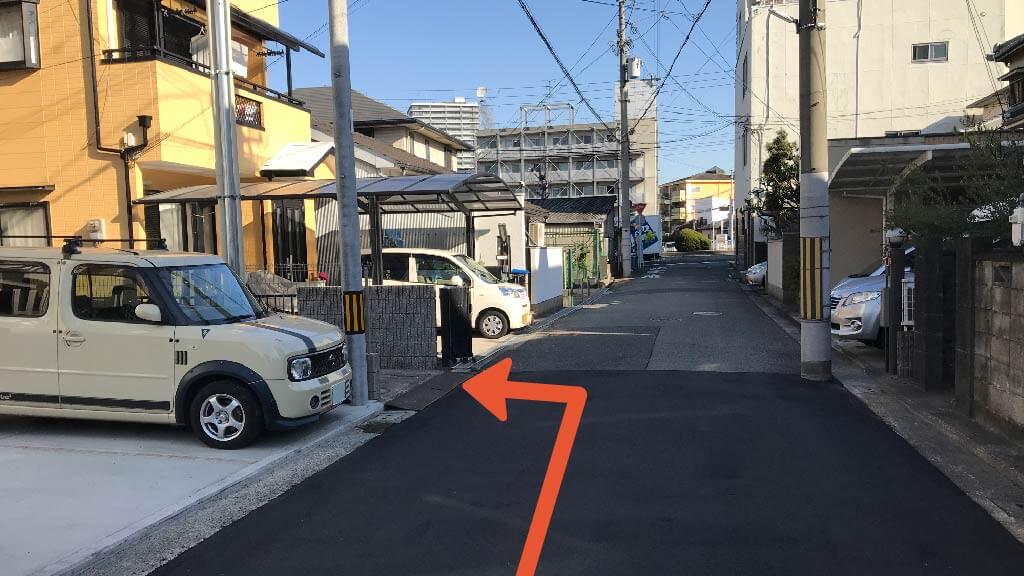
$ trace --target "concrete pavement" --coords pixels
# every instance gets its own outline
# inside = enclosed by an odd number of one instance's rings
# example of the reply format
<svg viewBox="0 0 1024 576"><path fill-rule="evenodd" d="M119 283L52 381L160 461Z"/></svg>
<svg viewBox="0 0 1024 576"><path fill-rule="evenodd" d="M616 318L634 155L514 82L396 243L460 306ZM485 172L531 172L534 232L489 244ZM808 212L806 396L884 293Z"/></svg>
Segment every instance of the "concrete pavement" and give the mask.
<svg viewBox="0 0 1024 576"><path fill-rule="evenodd" d="M643 278L625 282L595 303L513 346L514 379L586 386L590 397L537 574L1021 574L1024 570L1024 546L841 385L801 382L797 345L730 281L724 261L699 256L674 258L652 267ZM154 572L158 576L193 574L513 574L561 413L557 406L512 402L508 423L499 422L458 389Z"/></svg>

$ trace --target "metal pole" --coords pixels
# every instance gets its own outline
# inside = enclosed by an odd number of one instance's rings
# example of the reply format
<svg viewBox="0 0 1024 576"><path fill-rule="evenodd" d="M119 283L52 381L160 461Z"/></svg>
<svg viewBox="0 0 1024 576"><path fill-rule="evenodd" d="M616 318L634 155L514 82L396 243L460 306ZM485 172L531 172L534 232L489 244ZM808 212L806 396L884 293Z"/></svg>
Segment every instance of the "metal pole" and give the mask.
<svg viewBox="0 0 1024 576"><path fill-rule="evenodd" d="M365 313L362 307L363 282L361 264L361 249L356 184L349 47L348 9L346 0L329 0L331 44L331 65L333 92L333 100L335 104L335 146L337 166L337 207L339 215L339 253L342 271L342 285L347 296L355 293L359 305L356 311L361 321ZM365 331L357 328L353 330L346 321L346 337L352 373L352 403L357 406L365 405L368 401L367 358ZM362 327L366 322L358 322Z"/></svg>
<svg viewBox="0 0 1024 576"><path fill-rule="evenodd" d="M212 58L211 75L215 137L215 151L216 171L219 232L221 255L234 272L244 279L245 269L241 216L240 173L238 164L235 102L231 50L230 6L228 0L211 0L208 4L209 27Z"/></svg>
<svg viewBox="0 0 1024 576"><path fill-rule="evenodd" d="M620 124L619 193L619 256L621 277L628 277L632 274L631 250L630 213L631 209L629 169L629 123L628 116L627 67L628 42L626 35L625 0L618 0L619 19L618 38L620 91Z"/></svg>
<svg viewBox="0 0 1024 576"><path fill-rule="evenodd" d="M831 339L829 295L830 287L830 223L828 185L827 96L825 13L823 0L800 0L799 35L800 54L801 186L800 217L801 263L801 374L804 379L815 381L831 380Z"/></svg>

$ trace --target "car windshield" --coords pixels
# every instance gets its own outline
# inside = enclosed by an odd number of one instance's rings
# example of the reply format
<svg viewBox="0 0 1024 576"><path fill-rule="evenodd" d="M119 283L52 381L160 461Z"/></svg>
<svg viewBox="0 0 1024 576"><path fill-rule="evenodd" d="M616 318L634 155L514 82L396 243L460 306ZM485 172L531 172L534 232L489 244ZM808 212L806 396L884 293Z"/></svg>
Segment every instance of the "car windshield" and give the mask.
<svg viewBox="0 0 1024 576"><path fill-rule="evenodd" d="M464 255L456 255L455 258L472 272L476 276L484 282L490 284L496 284L500 282L498 279L479 263Z"/></svg>
<svg viewBox="0 0 1024 576"><path fill-rule="evenodd" d="M224 264L166 268L158 268L158 275L164 285L168 290L181 311L190 323L199 325L220 324L256 318L262 314L262 310L249 295L231 270Z"/></svg>

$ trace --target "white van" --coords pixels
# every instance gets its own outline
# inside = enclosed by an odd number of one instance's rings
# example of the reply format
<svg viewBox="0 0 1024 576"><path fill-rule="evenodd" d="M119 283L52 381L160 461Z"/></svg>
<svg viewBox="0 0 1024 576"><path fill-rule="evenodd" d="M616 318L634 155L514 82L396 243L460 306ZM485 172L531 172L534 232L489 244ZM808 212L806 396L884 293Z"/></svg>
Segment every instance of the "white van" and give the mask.
<svg viewBox="0 0 1024 576"><path fill-rule="evenodd" d="M477 262L467 256L434 249L404 248L383 249L383 280L385 285L404 284L426 284L440 286L469 286L471 295L472 322L480 334L489 339L501 338L511 330L523 328L531 324L532 316L528 293L524 287L513 284L503 283ZM364 264L368 262L368 257L364 256Z"/></svg>
<svg viewBox="0 0 1024 576"><path fill-rule="evenodd" d="M349 397L351 377L342 334L335 326L295 316L270 314L254 300L223 261L211 255L82 248L0 248L0 414L163 423L189 425L200 440L214 448L233 449L248 445L267 429L287 429L314 421Z"/></svg>

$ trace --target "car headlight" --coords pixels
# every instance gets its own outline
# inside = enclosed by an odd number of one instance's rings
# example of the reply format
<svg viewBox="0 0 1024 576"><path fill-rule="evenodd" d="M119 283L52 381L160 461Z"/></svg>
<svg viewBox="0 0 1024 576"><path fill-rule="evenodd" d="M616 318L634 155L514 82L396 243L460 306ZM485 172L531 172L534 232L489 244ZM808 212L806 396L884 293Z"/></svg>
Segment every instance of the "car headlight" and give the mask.
<svg viewBox="0 0 1024 576"><path fill-rule="evenodd" d="M849 295L845 300L845 305L853 305L878 299L881 295L881 291L870 291L868 292L860 292Z"/></svg>
<svg viewBox="0 0 1024 576"><path fill-rule="evenodd" d="M312 361L309 357L293 358L289 364L289 376L292 381L301 381L309 379L312 374Z"/></svg>
<svg viewBox="0 0 1024 576"><path fill-rule="evenodd" d="M501 286L499 286L500 293L504 296L509 297L526 298L526 292L524 289L520 288Z"/></svg>

